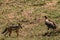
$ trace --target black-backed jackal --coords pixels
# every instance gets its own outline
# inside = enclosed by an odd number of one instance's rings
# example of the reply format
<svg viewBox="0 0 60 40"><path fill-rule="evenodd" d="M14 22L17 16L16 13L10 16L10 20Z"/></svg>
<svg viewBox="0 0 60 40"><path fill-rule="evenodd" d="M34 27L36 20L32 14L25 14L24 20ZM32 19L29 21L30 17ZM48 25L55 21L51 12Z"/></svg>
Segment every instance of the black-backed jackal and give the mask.
<svg viewBox="0 0 60 40"><path fill-rule="evenodd" d="M13 26L13 25L6 28L5 29L2 33L3 35L5 32L5 37L8 32L10 37L13 30L14 31L18 34L16 35L19 36L19 29L21 28L22 29L21 23L20 25L19 22L17 26Z"/></svg>

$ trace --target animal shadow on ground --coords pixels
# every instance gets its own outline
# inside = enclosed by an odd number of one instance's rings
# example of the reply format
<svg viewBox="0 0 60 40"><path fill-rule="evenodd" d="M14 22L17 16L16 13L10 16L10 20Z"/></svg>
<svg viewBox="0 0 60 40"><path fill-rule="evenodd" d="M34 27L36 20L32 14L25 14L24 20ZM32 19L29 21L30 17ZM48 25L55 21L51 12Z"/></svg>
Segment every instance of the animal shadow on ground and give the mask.
<svg viewBox="0 0 60 40"><path fill-rule="evenodd" d="M44 33L42 36L56 36L60 35L60 31L55 31L57 32L53 31L49 33L49 32Z"/></svg>

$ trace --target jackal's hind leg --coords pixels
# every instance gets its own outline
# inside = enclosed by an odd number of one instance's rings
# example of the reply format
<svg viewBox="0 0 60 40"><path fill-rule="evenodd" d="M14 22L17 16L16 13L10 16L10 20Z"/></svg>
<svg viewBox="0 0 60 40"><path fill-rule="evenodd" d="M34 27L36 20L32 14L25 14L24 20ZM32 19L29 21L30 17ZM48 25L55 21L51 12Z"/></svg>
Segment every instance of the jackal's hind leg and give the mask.
<svg viewBox="0 0 60 40"><path fill-rule="evenodd" d="M6 36L8 32L8 31L3 35Z"/></svg>
<svg viewBox="0 0 60 40"><path fill-rule="evenodd" d="M12 30L9 30L9 36L11 36Z"/></svg>

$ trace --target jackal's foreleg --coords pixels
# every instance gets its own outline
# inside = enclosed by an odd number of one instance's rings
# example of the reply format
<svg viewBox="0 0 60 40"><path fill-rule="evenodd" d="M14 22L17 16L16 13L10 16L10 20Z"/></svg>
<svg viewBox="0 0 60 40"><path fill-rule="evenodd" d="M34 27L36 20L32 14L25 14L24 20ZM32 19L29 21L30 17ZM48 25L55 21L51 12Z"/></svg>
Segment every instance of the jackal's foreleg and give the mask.
<svg viewBox="0 0 60 40"><path fill-rule="evenodd" d="M16 30L17 36L18 38L19 35L19 29Z"/></svg>

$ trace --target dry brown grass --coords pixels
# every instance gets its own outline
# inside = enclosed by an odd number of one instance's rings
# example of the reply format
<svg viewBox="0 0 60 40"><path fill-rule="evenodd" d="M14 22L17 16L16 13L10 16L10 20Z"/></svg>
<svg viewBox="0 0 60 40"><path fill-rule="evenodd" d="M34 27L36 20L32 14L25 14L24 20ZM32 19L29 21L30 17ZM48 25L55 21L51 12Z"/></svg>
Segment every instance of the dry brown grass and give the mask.
<svg viewBox="0 0 60 40"><path fill-rule="evenodd" d="M35 1L37 0L24 0L26 1L22 0L1 0L2 4L0 7L0 33L7 27L8 27L13 24L16 25L17 25L18 22L21 23L23 28L20 30L20 34L18 38L16 36L15 32L13 32L11 37L5 37L4 35L0 34L0 40L19 40L17 39L22 40L60 40L60 34L58 33L54 33L54 32L51 34L57 34L57 36L54 35L49 37L47 36L43 36L41 35L47 32L47 28L45 24L44 23L44 17L42 17L46 15L47 16L52 20L54 20L54 21L57 25L57 30L60 30L60 6L58 4L58 0L51 0L53 1L46 0L44 4L44 1L39 0ZM25 21L28 20L28 22L19 22L23 20ZM41 1L41 2L40 3L40 1ZM43 4L43 5L42 6L42 4ZM57 13L58 13L58 14L57 15ZM7 34L7 36L8 36L8 35Z"/></svg>

